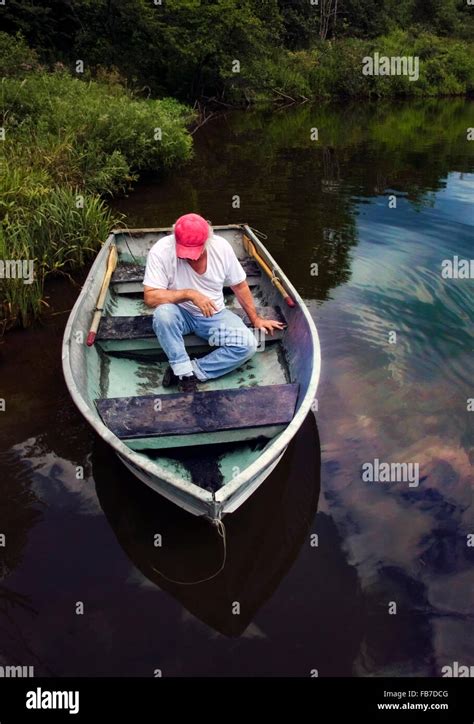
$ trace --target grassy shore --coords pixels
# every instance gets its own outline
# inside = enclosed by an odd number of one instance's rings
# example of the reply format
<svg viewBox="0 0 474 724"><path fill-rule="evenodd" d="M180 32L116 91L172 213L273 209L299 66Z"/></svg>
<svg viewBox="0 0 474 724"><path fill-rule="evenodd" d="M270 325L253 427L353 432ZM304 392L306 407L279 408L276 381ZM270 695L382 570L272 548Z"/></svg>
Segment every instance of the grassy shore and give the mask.
<svg viewBox="0 0 474 724"><path fill-rule="evenodd" d="M128 188L142 170L162 171L187 160L192 152L192 139L186 127L194 116L191 110L173 99L158 100L138 98L121 83L116 75L104 73L96 80L82 80L59 67L50 72L39 65L34 54L18 39L12 47L11 37L0 37L0 49L3 53L1 93L4 134L0 202L0 260L0 332L17 324L26 326L44 310L44 282L49 274L69 273L80 266L97 251L112 225L119 221L108 208L105 199ZM34 280L22 278L20 262L33 262Z"/></svg>

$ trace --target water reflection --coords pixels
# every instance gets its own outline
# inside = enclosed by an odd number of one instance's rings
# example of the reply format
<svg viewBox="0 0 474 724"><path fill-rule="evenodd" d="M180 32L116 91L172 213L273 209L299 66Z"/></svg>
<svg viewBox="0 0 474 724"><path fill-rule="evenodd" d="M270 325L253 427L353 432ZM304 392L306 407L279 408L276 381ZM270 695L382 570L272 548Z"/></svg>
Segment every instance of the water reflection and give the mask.
<svg viewBox="0 0 474 724"><path fill-rule="evenodd" d="M246 630L265 601L269 599L293 563L307 537L316 512L320 485L320 442L312 413L290 446L282 461L248 502L236 513L225 518L227 559L224 570L211 580L194 585L185 584L211 577L220 568L223 558L223 543L216 531L207 521L191 518L138 482L116 458L111 458L110 450L99 443L95 445L92 461L93 474L100 503L118 541L139 571L156 585L172 594L188 611L217 631L228 636L238 636ZM155 535L162 536L156 547ZM183 581L183 586L172 581Z"/></svg>

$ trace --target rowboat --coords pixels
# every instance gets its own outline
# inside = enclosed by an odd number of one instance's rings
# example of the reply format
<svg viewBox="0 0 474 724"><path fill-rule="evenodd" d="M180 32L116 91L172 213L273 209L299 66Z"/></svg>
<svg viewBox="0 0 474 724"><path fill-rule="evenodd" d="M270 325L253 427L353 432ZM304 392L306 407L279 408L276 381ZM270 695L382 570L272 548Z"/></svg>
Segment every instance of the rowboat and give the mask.
<svg viewBox="0 0 474 724"><path fill-rule="evenodd" d="M244 223L213 227L215 233L227 239L244 267L261 317L284 320L286 328L257 341L259 351L241 367L226 375L199 385L199 393L176 393L175 388L163 388L161 384L167 361L152 328L152 310L144 305L142 281L147 254L156 241L172 232L172 228L116 229L112 231L98 254L68 320L63 339L62 356L64 376L73 401L97 434L111 446L126 467L140 480L191 514L205 517L217 524L225 514L235 512L261 484L276 466L314 404L320 373L320 347L316 327L302 299L251 228ZM209 351L206 341L194 335L187 335L185 344L193 357ZM224 291L226 304L250 326L249 321L231 290ZM93 345L87 331L98 316L100 320ZM117 261L113 274L109 268L112 254Z"/></svg>

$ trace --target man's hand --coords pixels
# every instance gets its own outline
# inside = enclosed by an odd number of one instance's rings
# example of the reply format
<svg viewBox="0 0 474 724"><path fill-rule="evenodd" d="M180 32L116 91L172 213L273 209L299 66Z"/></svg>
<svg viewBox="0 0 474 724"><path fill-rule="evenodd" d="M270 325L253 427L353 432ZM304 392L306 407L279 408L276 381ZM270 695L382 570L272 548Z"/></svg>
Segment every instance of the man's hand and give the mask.
<svg viewBox="0 0 474 724"><path fill-rule="evenodd" d="M264 319L258 316L254 321L252 326L257 329L263 329L266 335L269 331L272 336L275 329L279 330L283 330L287 325L279 321Z"/></svg>
<svg viewBox="0 0 474 724"><path fill-rule="evenodd" d="M269 332L272 336L275 330L283 330L287 325L281 322L274 320L263 319L257 315L255 304L249 287L247 281L244 281L231 287L235 294L239 302L243 308L251 322L252 327L256 329L262 329L266 336Z"/></svg>
<svg viewBox="0 0 474 724"><path fill-rule="evenodd" d="M205 317L209 317L213 316L218 310L216 304L212 300L202 293L194 290L190 296L190 301L198 307Z"/></svg>

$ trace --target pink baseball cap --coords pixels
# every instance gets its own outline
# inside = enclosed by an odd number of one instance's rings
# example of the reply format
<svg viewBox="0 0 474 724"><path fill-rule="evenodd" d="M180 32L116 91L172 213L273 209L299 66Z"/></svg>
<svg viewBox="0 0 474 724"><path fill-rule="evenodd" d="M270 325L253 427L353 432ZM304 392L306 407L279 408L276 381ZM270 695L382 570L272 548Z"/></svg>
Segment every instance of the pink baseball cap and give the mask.
<svg viewBox="0 0 474 724"><path fill-rule="evenodd" d="M178 258L188 258L194 260L198 259L202 252L204 246L210 235L210 227L208 222L202 217L194 213L190 213L180 217L176 222L174 226L174 234L176 242L176 250Z"/></svg>

